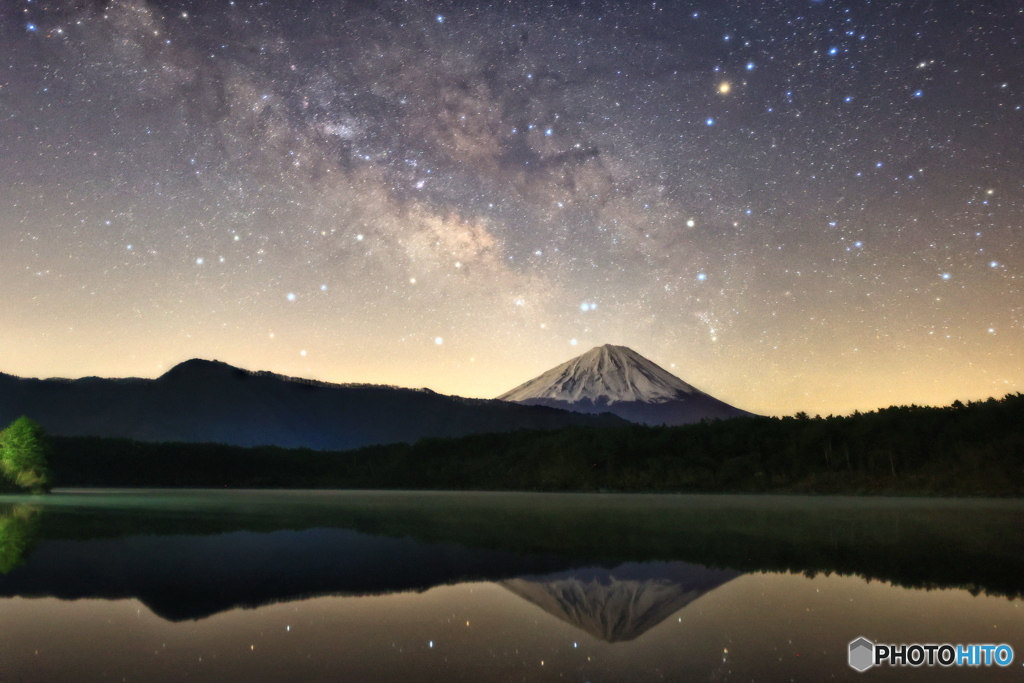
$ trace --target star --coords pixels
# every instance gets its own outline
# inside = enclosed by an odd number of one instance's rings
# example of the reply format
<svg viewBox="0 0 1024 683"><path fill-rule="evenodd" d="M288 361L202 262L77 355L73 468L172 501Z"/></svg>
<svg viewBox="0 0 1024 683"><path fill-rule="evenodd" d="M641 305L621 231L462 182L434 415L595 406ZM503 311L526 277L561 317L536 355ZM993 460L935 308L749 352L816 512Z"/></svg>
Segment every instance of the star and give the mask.
<svg viewBox="0 0 1024 683"><path fill-rule="evenodd" d="M762 414L868 411L883 405L988 398L993 386L985 377L1017 377L1020 360L1008 330L1020 329L1018 244L1012 227L1024 224L1024 161L1012 154L1022 103L1015 91L1018 16L1002 5L980 13L946 2L923 14L907 3L887 6L885 20L827 1L783 8L749 2L726 13L693 7L675 15L661 5L515 3L459 7L381 0L349 13L313 0L298 15L279 3L188 3L171 11L156 2L60 3L60 11L32 0L1 16L2 94L0 163L0 268L6 278L0 372L30 375L140 375L192 355L211 354L233 364L329 381L383 382L476 397L493 397L585 344L626 344L654 360L675 361L685 377ZM988 328L1001 331L964 365L962 348L932 346L945 338L969 340ZM861 358L871 357L872 371L902 377L897 386L872 383ZM831 345L860 352L853 363L830 363ZM456 346L474 367L438 366ZM113 328L137 351L127 358L110 339ZM918 327L942 322L942 334L922 335ZM971 50L942 50L971 35ZM283 328L304 347L268 335Z"/></svg>

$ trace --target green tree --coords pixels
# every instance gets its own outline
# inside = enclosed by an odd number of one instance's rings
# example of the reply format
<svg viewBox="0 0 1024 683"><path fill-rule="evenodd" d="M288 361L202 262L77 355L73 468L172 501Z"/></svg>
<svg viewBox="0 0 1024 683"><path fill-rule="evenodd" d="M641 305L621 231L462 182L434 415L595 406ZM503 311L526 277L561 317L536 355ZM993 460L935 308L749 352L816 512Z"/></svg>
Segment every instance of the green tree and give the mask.
<svg viewBox="0 0 1024 683"><path fill-rule="evenodd" d="M48 463L50 444L45 432L39 424L27 417L21 417L0 434L0 473L10 488L17 490L27 490L33 493L49 492L51 479Z"/></svg>

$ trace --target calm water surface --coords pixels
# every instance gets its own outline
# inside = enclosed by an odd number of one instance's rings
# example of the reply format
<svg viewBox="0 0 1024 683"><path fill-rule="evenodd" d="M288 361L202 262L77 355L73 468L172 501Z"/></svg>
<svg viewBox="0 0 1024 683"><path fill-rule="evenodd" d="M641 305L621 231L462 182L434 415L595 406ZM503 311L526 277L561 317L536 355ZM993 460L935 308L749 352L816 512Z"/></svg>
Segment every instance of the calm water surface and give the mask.
<svg viewBox="0 0 1024 683"><path fill-rule="evenodd" d="M621 681L1020 680L1024 675L1024 502L780 497L334 492L142 491L64 491L45 498L0 497L0 681L130 680L303 681ZM1008 643L1017 653L1010 668L874 668L861 675L847 666L847 644L860 635L878 642Z"/></svg>

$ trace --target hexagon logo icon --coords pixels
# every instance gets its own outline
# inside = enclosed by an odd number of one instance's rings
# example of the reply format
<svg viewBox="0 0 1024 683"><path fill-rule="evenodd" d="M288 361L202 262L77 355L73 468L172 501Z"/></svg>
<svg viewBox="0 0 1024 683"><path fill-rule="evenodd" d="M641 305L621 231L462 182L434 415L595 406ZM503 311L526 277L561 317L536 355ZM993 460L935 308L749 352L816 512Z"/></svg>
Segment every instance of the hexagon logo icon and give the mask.
<svg viewBox="0 0 1024 683"><path fill-rule="evenodd" d="M874 644L870 641L863 637L860 637L849 643L849 666L859 672L863 672L874 665Z"/></svg>

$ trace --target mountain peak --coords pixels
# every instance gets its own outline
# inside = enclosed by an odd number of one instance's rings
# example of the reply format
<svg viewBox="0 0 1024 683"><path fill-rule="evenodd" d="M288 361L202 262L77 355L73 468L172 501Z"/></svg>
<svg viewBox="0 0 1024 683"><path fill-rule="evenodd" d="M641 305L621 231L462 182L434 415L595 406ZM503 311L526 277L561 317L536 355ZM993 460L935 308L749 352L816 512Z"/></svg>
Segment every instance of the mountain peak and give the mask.
<svg viewBox="0 0 1024 683"><path fill-rule="evenodd" d="M540 399L564 401L571 403L588 401L594 404L609 405L618 402L631 402L658 403L700 394L698 390L628 347L606 344L597 347L552 369L498 397L503 400L519 402Z"/></svg>
<svg viewBox="0 0 1024 683"><path fill-rule="evenodd" d="M161 376L161 378L190 378L200 376L208 376L212 374L224 374L236 372L244 372L233 366L222 361L193 358L177 364Z"/></svg>

